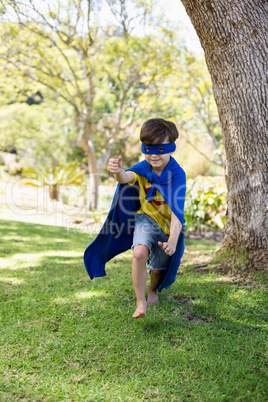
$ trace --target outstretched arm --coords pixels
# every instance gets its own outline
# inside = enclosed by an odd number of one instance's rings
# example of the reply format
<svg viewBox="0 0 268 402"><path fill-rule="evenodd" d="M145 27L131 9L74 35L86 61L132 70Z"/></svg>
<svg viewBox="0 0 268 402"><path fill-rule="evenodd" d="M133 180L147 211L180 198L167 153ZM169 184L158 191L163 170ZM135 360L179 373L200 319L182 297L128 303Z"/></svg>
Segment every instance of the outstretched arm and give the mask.
<svg viewBox="0 0 268 402"><path fill-rule="evenodd" d="M180 221L174 213L172 212L170 228L170 235L168 241L163 243L162 242L158 242L159 246L161 246L165 252L167 254L171 256L175 253L177 243L182 227L182 225Z"/></svg>
<svg viewBox="0 0 268 402"><path fill-rule="evenodd" d="M114 174L115 178L118 182L122 184L126 183L130 183L134 181L135 178L133 173L131 172L125 172L122 168L122 156L120 156L116 159L117 158L113 158L109 159L108 166L109 171Z"/></svg>

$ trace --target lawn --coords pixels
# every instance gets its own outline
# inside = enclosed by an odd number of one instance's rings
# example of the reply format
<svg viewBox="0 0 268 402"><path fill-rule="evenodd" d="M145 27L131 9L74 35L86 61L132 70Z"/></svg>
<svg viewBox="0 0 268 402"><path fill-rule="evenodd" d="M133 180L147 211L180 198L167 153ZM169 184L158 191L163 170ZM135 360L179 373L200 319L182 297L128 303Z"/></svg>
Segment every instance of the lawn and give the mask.
<svg viewBox="0 0 268 402"><path fill-rule="evenodd" d="M107 276L90 281L83 265L83 251L94 236L56 227L4 221L0 221L1 238L0 261L0 300L1 304L0 361L0 401L154 401L268 401L267 358L265 347L267 342L267 277L259 272L250 275L234 271L228 273L222 260L222 270L212 265L203 266L215 253L218 243L188 240L182 266L176 282L169 290L162 290L160 303L155 306L149 305L145 319L133 320L131 316L135 309L135 300L131 277L131 251L119 256L107 264Z"/></svg>

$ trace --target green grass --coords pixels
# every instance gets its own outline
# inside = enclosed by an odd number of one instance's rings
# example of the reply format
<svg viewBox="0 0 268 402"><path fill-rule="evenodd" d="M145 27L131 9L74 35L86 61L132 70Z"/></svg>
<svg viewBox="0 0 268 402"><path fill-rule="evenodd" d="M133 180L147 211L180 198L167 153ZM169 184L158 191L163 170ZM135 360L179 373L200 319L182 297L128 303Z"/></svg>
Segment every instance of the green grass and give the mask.
<svg viewBox="0 0 268 402"><path fill-rule="evenodd" d="M84 249L94 237L83 233L69 232L62 228L4 221L0 221L1 238L0 263L1 330L0 335L0 401L7 401L147 401L262 401L267 400L267 361L265 357L265 344L267 340L267 279L260 273L244 276L237 274L221 274L207 267L194 267L203 263L216 253L217 243L187 241L184 262L175 284L170 289L162 291L160 303L156 306L149 306L145 319L133 320L131 316L135 309L135 300L131 277L131 251L119 256L107 264L107 276L90 281L84 268L82 258Z"/></svg>

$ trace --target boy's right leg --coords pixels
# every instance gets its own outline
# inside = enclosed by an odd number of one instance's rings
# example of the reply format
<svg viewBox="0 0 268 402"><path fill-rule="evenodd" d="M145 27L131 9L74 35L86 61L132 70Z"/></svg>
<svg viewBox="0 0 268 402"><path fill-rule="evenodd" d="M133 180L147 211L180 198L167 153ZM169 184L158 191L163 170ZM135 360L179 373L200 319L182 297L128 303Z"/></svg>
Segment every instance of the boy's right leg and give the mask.
<svg viewBox="0 0 268 402"><path fill-rule="evenodd" d="M135 318L140 318L144 317L146 313L147 303L145 297L146 284L147 276L147 269L146 265L149 253L148 247L144 245L135 245L133 249L132 270L132 276L134 288L137 300L137 307L135 312L132 317Z"/></svg>

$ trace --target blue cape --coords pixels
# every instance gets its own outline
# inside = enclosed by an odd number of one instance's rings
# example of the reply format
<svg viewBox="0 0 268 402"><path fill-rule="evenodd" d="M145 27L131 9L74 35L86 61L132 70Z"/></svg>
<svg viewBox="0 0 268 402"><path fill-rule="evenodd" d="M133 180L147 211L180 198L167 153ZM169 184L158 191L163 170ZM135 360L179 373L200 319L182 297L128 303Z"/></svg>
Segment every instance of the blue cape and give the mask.
<svg viewBox="0 0 268 402"><path fill-rule="evenodd" d="M131 248L133 239L133 235L135 224L135 216L140 208L139 193L139 185L130 186L129 184L118 184L111 207L106 220L100 232L96 238L86 249L84 255L84 261L86 269L91 279L98 277L105 276L105 264L115 256ZM184 171L172 156L169 162L163 171L160 177L156 174L152 172L151 165L145 160L138 163L128 170L136 173L147 178L151 185L146 197L148 202L152 202L157 190L159 191L170 208L182 223L182 229L179 236L175 253L170 257L163 276L158 288L159 293L164 288L168 288L175 281L177 273L184 250L184 208L186 185L186 176Z"/></svg>

